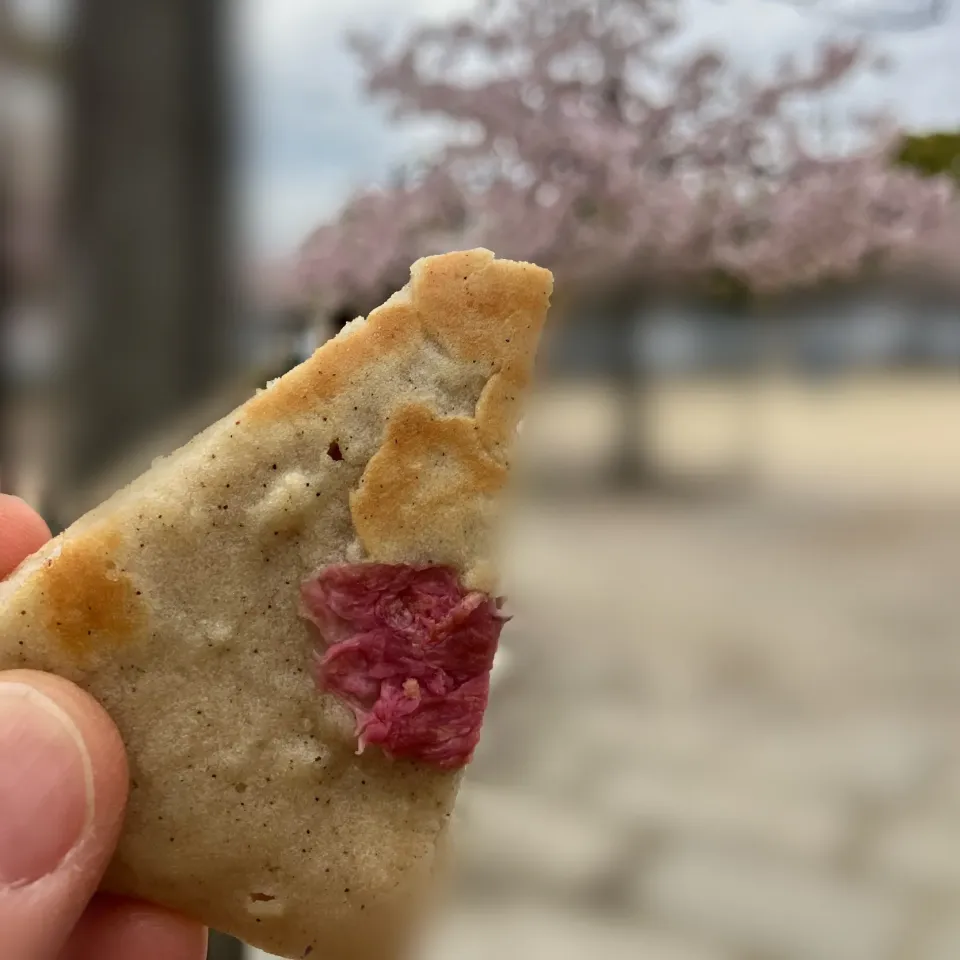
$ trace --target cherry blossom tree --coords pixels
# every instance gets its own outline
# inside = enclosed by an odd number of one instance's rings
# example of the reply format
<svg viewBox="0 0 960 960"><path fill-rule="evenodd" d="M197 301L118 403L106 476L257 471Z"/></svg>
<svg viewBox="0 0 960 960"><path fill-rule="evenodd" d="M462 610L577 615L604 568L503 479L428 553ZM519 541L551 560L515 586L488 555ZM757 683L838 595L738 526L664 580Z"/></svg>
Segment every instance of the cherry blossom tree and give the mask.
<svg viewBox="0 0 960 960"><path fill-rule="evenodd" d="M713 260L728 273L744 278L752 290L761 295L783 295L821 283L854 280L873 269L888 273L914 270L955 271L960 259L960 210L955 184L946 176L927 178L915 171L890 165L888 151L877 149L819 164L737 211L733 236L720 234Z"/></svg>
<svg viewBox="0 0 960 960"><path fill-rule="evenodd" d="M318 309L339 315L347 320L367 311L405 283L411 263L420 257L454 248L464 230L467 215L466 198L442 165L436 165L419 175L403 174L390 187L365 189L349 199L336 220L320 226L304 242L299 259L298 275L301 288Z"/></svg>
<svg viewBox="0 0 960 960"><path fill-rule="evenodd" d="M437 161L475 202L474 234L505 254L549 263L562 278L595 279L606 285L625 271L635 280L639 263L655 279L677 260L684 264L703 256L717 196L747 190L760 173L781 178L808 156L790 107L835 88L858 70L863 54L858 44L827 44L810 65L785 57L775 77L759 81L738 71L719 53L709 49L678 57L669 50L680 28L674 0L484 0L473 13L437 26L421 27L392 49L365 35L353 40L364 65L369 93L392 102L397 117L434 115L458 124L463 135L451 140Z"/></svg>
<svg viewBox="0 0 960 960"><path fill-rule="evenodd" d="M753 289L768 292L854 271L878 258L906 258L918 235L946 234L953 194L943 185L888 166L891 132L874 117L845 117L846 126L862 135L859 150L846 156L825 156L797 108L824 101L870 62L858 43L826 43L809 62L785 56L772 77L747 76L715 50L675 53L679 25L674 0L483 0L472 13L437 25L419 27L393 46L366 35L352 38L366 73L368 93L391 103L396 118L435 116L447 123L452 135L424 171L389 188L366 190L350 200L339 219L315 231L303 248L301 281L316 297L360 311L403 282L411 259L455 246L486 245L502 256L533 260L555 270L561 300L587 301L618 341L616 378L623 398L623 435L631 441L641 436L637 387L644 379L633 356L632 336L642 302L659 289L720 272ZM619 472L624 478L642 475L648 468L641 443L624 442Z"/></svg>

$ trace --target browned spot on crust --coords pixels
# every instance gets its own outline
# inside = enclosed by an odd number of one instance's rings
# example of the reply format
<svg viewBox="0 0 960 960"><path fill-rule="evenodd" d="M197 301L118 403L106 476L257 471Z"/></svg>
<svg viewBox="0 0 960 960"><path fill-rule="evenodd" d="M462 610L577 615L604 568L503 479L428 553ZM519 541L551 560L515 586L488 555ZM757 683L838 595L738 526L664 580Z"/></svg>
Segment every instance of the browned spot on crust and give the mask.
<svg viewBox="0 0 960 960"><path fill-rule="evenodd" d="M387 562L415 559L450 563L469 528L480 525L489 501L507 480L507 469L487 453L475 420L462 417L443 418L435 415L428 406L413 403L401 408L390 420L382 446L369 463L356 492L351 496L351 513L357 534L371 558Z"/></svg>
<svg viewBox="0 0 960 960"><path fill-rule="evenodd" d="M476 364L486 376L498 369L508 381L520 385L526 382L554 284L550 272L535 265L495 259L490 251L479 249L425 258L414 265L409 286L371 313L366 323L351 333L326 343L310 358L276 384L250 400L243 408L243 415L254 420L274 421L317 408L318 404L336 397L346 386L345 371L360 372L391 352L417 350L425 340L434 341L458 359Z"/></svg>
<svg viewBox="0 0 960 960"><path fill-rule="evenodd" d="M413 268L411 285L415 302L427 335L440 341L449 352L464 360L490 364L490 369L509 371L510 376L525 377L529 372L552 290L552 275L536 265L496 260L488 251L474 250L421 260Z"/></svg>
<svg viewBox="0 0 960 960"><path fill-rule="evenodd" d="M412 349L419 341L419 327L409 302L398 295L372 313L369 320L358 333L327 342L306 361L283 377L277 384L252 398L242 408L243 415L252 421L280 421L293 415L315 409L318 404L335 397L349 385L345 372L358 371L377 362L378 358L402 348Z"/></svg>
<svg viewBox="0 0 960 960"><path fill-rule="evenodd" d="M120 644L129 639L143 618L142 605L137 599L134 587L128 576L117 568L114 557L121 540L118 533L92 533L63 542L60 555L49 560L39 574L41 590L44 596L43 615L46 629L65 646L81 655L96 649Z"/></svg>

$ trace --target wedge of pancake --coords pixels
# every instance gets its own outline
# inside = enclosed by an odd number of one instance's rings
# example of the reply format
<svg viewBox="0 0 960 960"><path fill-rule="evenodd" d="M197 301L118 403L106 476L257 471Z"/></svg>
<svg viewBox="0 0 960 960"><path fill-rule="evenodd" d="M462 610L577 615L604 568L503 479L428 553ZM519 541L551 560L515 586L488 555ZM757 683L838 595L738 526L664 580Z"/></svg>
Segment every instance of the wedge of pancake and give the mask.
<svg viewBox="0 0 960 960"><path fill-rule="evenodd" d="M59 673L90 691L116 720L129 752L132 781L125 831L105 884L110 890L159 902L276 954L330 960L384 960L401 955L437 863L460 774L411 760L392 760L373 746L358 756L354 717L335 697L319 692L310 668L311 640L299 606L300 583L333 564L369 562L453 567L466 589L492 594L496 586L493 533L511 445L553 285L548 271L476 250L423 259L412 267L410 284L365 319L358 319L299 366L72 526L0 585L0 669L25 667Z"/></svg>

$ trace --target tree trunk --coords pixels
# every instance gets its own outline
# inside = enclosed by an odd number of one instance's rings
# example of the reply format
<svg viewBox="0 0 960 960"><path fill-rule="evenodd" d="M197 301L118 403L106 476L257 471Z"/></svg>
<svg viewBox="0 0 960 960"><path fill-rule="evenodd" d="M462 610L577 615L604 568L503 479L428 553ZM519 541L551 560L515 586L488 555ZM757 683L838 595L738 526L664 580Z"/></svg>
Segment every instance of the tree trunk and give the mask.
<svg viewBox="0 0 960 960"><path fill-rule="evenodd" d="M649 409L651 401L651 378L648 363L643 351L637 351L635 341L637 318L634 300L614 303L610 316L611 344L613 352L611 367L612 381L617 407L618 425L616 447L611 468L611 482L619 489L631 490L651 484L655 474L649 418Z"/></svg>
<svg viewBox="0 0 960 960"><path fill-rule="evenodd" d="M771 319L762 305L751 303L746 309L753 333L752 355L743 379L745 391L744 404L743 440L741 449L740 478L746 484L755 485L761 481L764 468L767 385L767 379L773 359L774 347L771 338Z"/></svg>
<svg viewBox="0 0 960 960"><path fill-rule="evenodd" d="M60 481L65 484L83 484L149 430L158 427L216 386L233 368L231 325L234 306L230 181L226 46L226 0L85 0L75 6L67 75L69 167L67 184L65 313L67 320L67 368L62 396L67 414L61 446Z"/></svg>

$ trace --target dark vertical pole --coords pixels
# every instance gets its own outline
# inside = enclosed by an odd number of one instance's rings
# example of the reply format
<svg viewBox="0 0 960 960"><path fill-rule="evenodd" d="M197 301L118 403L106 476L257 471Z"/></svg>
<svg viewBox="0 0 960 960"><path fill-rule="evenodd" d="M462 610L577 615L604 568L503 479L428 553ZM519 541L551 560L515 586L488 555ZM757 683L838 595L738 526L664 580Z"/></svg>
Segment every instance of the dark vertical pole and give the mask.
<svg viewBox="0 0 960 960"><path fill-rule="evenodd" d="M211 932L208 950L208 960L243 960L244 951L242 945L237 941L216 932Z"/></svg>
<svg viewBox="0 0 960 960"><path fill-rule="evenodd" d="M189 147L184 188L185 230L191 244L182 246L181 272L190 279L187 308L180 315L181 389L188 401L203 395L235 366L239 337L239 321L235 284L235 251L233 245L237 233L233 208L233 139L229 49L228 0L181 0L181 28L185 51L185 76L179 94L185 105L185 140Z"/></svg>
<svg viewBox="0 0 960 960"><path fill-rule="evenodd" d="M67 181L65 306L68 322L68 352L64 391L65 426L59 479L66 484L83 484L152 428L159 427L216 385L231 368L233 301L230 134L227 64L227 0L86 0L76 4L67 74L70 168Z"/></svg>
<svg viewBox="0 0 960 960"><path fill-rule="evenodd" d="M5 343L12 305L14 283L11 252L12 208L12 172L10 160L10 132L7 128L6 118L0 115L0 344ZM12 421L12 393L9 358L0 355L0 490L14 490L11 431ZM10 28L10 15L7 0L0 0L0 39L8 37ZM0 61L0 70L10 69L5 56ZM4 43L0 56L6 53Z"/></svg>
<svg viewBox="0 0 960 960"><path fill-rule="evenodd" d="M619 488L632 489L648 484L653 481L652 442L650 428L652 380L645 349L638 351L636 347L636 335L638 324L643 322L643 315L637 312L638 300L625 292L610 296L606 305L607 321L612 353L610 366L619 422L617 442L612 469L612 482Z"/></svg>
<svg viewBox="0 0 960 960"><path fill-rule="evenodd" d="M67 361L62 396L64 416L59 482L82 485L148 431L163 424L217 386L232 369L235 317L231 206L231 133L228 84L228 0L84 0L75 4L67 76L70 163L66 193L64 310L67 321ZM209 948L212 960L239 960L243 949L236 941L214 934Z"/></svg>
<svg viewBox="0 0 960 960"><path fill-rule="evenodd" d="M13 273L10 253L11 209L11 173L9 169L7 143L8 131L0 125L0 344L5 343L13 298ZM0 490L10 491L16 488L12 455L12 405L13 401L9 358L0 355Z"/></svg>

